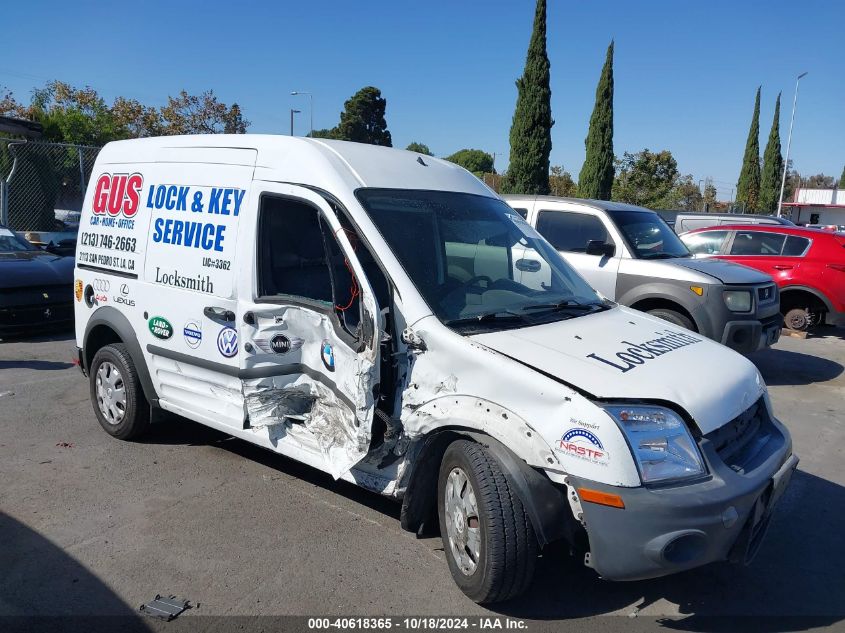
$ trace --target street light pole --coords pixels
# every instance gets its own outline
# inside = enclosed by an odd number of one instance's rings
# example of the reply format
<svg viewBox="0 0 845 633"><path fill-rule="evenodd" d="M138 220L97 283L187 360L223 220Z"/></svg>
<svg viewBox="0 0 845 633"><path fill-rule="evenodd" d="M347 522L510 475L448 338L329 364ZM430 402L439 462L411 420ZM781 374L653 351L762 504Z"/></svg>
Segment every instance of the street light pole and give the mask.
<svg viewBox="0 0 845 633"><path fill-rule="evenodd" d="M785 183L789 162L789 158L794 121L797 102L799 83L802 78L808 74L808 70L797 76L793 105L790 123L788 138L787 148L782 177L782 181L779 198L777 212L778 217L782 217L782 207Z"/></svg>
<svg viewBox="0 0 845 633"><path fill-rule="evenodd" d="M701 178L698 182L699 189L701 192L702 197L701 208L702 212L706 211L705 210L704 191L704 189L702 189L702 183L705 181Z"/></svg>
<svg viewBox="0 0 845 633"><path fill-rule="evenodd" d="M309 98L310 127L310 136L313 136L314 127L313 124L313 115L314 111L313 104L313 94L310 92L294 91L290 93L293 96L298 96L307 95Z"/></svg>
<svg viewBox="0 0 845 633"><path fill-rule="evenodd" d="M290 135L293 136L294 134L294 115L301 112L300 110L292 109L290 109Z"/></svg>

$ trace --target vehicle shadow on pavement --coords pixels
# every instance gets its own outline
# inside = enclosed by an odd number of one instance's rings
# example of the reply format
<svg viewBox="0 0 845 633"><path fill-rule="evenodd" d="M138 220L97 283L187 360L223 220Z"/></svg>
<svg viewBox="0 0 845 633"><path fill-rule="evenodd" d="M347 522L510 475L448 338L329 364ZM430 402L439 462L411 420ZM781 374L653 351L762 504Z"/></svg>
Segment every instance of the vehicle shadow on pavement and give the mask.
<svg viewBox="0 0 845 633"><path fill-rule="evenodd" d="M42 371L45 370L63 370L74 366L72 363L55 361L22 359L20 360L0 360L0 370L9 369L29 369Z"/></svg>
<svg viewBox="0 0 845 633"><path fill-rule="evenodd" d="M677 605L679 616L659 621L666 628L688 631L737 631L760 630L775 632L806 630L810 622L814 626L828 625L845 620L845 602L842 598L842 589L845 585L845 541L840 533L845 521L845 487L798 470L777 509L766 538L755 560L748 567L719 563L676 575L645 581L615 583L604 581L563 552L555 552L540 559L534 583L525 596L503 605L493 605L493 609L505 615L529 619L565 619L614 613L625 608L624 615L652 620L649 607L661 599Z"/></svg>
<svg viewBox="0 0 845 633"><path fill-rule="evenodd" d="M231 436L217 430L171 414L165 414L160 424L154 424L149 432L139 441L143 443L168 445L211 446L228 451L243 458L248 459L280 473L309 483L345 497L354 502L398 520L401 508L400 504L390 499L345 481L335 480L330 475L295 460Z"/></svg>
<svg viewBox="0 0 845 633"><path fill-rule="evenodd" d="M804 385L831 381L838 377L845 371L845 367L834 361L824 358L807 354L778 349L769 348L748 356L757 366L767 385L773 386L786 385Z"/></svg>
<svg viewBox="0 0 845 633"><path fill-rule="evenodd" d="M4 343L27 343L54 342L69 341L74 339L75 335L72 329L68 330L60 330L50 333L33 334L33 333L26 334L12 335L4 337L0 337L0 346Z"/></svg>
<svg viewBox="0 0 845 633"><path fill-rule="evenodd" d="M139 632L152 631L144 617L118 597L106 584L79 562L43 536L5 513L0 512L0 582L0 629L6 632L29 631L65 631L69 630Z"/></svg>

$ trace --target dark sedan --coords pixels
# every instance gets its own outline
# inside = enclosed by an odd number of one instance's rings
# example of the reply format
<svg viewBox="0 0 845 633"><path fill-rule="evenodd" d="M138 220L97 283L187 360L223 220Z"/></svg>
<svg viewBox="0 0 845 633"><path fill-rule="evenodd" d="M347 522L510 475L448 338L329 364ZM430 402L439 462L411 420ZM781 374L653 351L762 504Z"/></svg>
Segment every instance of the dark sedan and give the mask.
<svg viewBox="0 0 845 633"><path fill-rule="evenodd" d="M74 258L58 256L30 244L10 230L0 225L0 337L32 331L68 327L73 324L73 280Z"/></svg>

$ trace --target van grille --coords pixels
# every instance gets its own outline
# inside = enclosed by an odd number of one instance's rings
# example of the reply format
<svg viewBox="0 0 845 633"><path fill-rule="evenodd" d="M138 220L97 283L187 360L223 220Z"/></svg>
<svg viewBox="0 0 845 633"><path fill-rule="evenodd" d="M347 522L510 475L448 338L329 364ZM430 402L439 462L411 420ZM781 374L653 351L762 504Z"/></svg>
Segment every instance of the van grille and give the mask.
<svg viewBox="0 0 845 633"><path fill-rule="evenodd" d="M762 397L738 416L723 426L704 436L712 443L718 455L727 466L737 472L744 472L753 468L756 462L755 458L763 447L772 437L775 430L769 419L768 411Z"/></svg>

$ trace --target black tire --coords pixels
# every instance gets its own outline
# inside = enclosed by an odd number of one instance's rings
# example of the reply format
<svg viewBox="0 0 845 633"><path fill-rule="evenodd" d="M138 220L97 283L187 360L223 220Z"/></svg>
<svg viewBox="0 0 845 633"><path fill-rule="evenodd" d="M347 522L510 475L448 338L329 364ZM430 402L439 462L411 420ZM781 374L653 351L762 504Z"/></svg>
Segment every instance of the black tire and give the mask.
<svg viewBox="0 0 845 633"><path fill-rule="evenodd" d="M784 326L789 329L802 332L807 331L811 328L813 320L812 319L809 310L805 308L796 307L787 311L784 317Z"/></svg>
<svg viewBox="0 0 845 633"><path fill-rule="evenodd" d="M146 432L150 424L150 408L145 398L135 366L125 346L121 343L113 343L105 346L98 350L93 359L89 373L90 394L93 407L98 420L105 431L114 437L124 440L136 439ZM124 403L122 407L114 406L108 415L101 409L98 379L103 379L99 371L107 362L112 368L116 368L119 373L112 375L124 392ZM114 410L118 412L117 416L113 415ZM106 365L105 370L111 368Z"/></svg>
<svg viewBox="0 0 845 633"><path fill-rule="evenodd" d="M438 481L438 513L444 549L450 570L456 583L469 598L478 603L490 603L504 601L518 596L528 588L532 580L537 556L537 542L532 524L517 493L510 486L497 459L481 445L470 441L458 440L449 445L442 459ZM445 495L450 474L456 468L465 474L476 496L480 534L480 555L472 573L464 572L455 558L448 534ZM466 520L467 530L472 520Z"/></svg>
<svg viewBox="0 0 845 633"><path fill-rule="evenodd" d="M648 311L648 314L695 332L697 330L695 325L689 317L677 311L666 308L657 308Z"/></svg>

